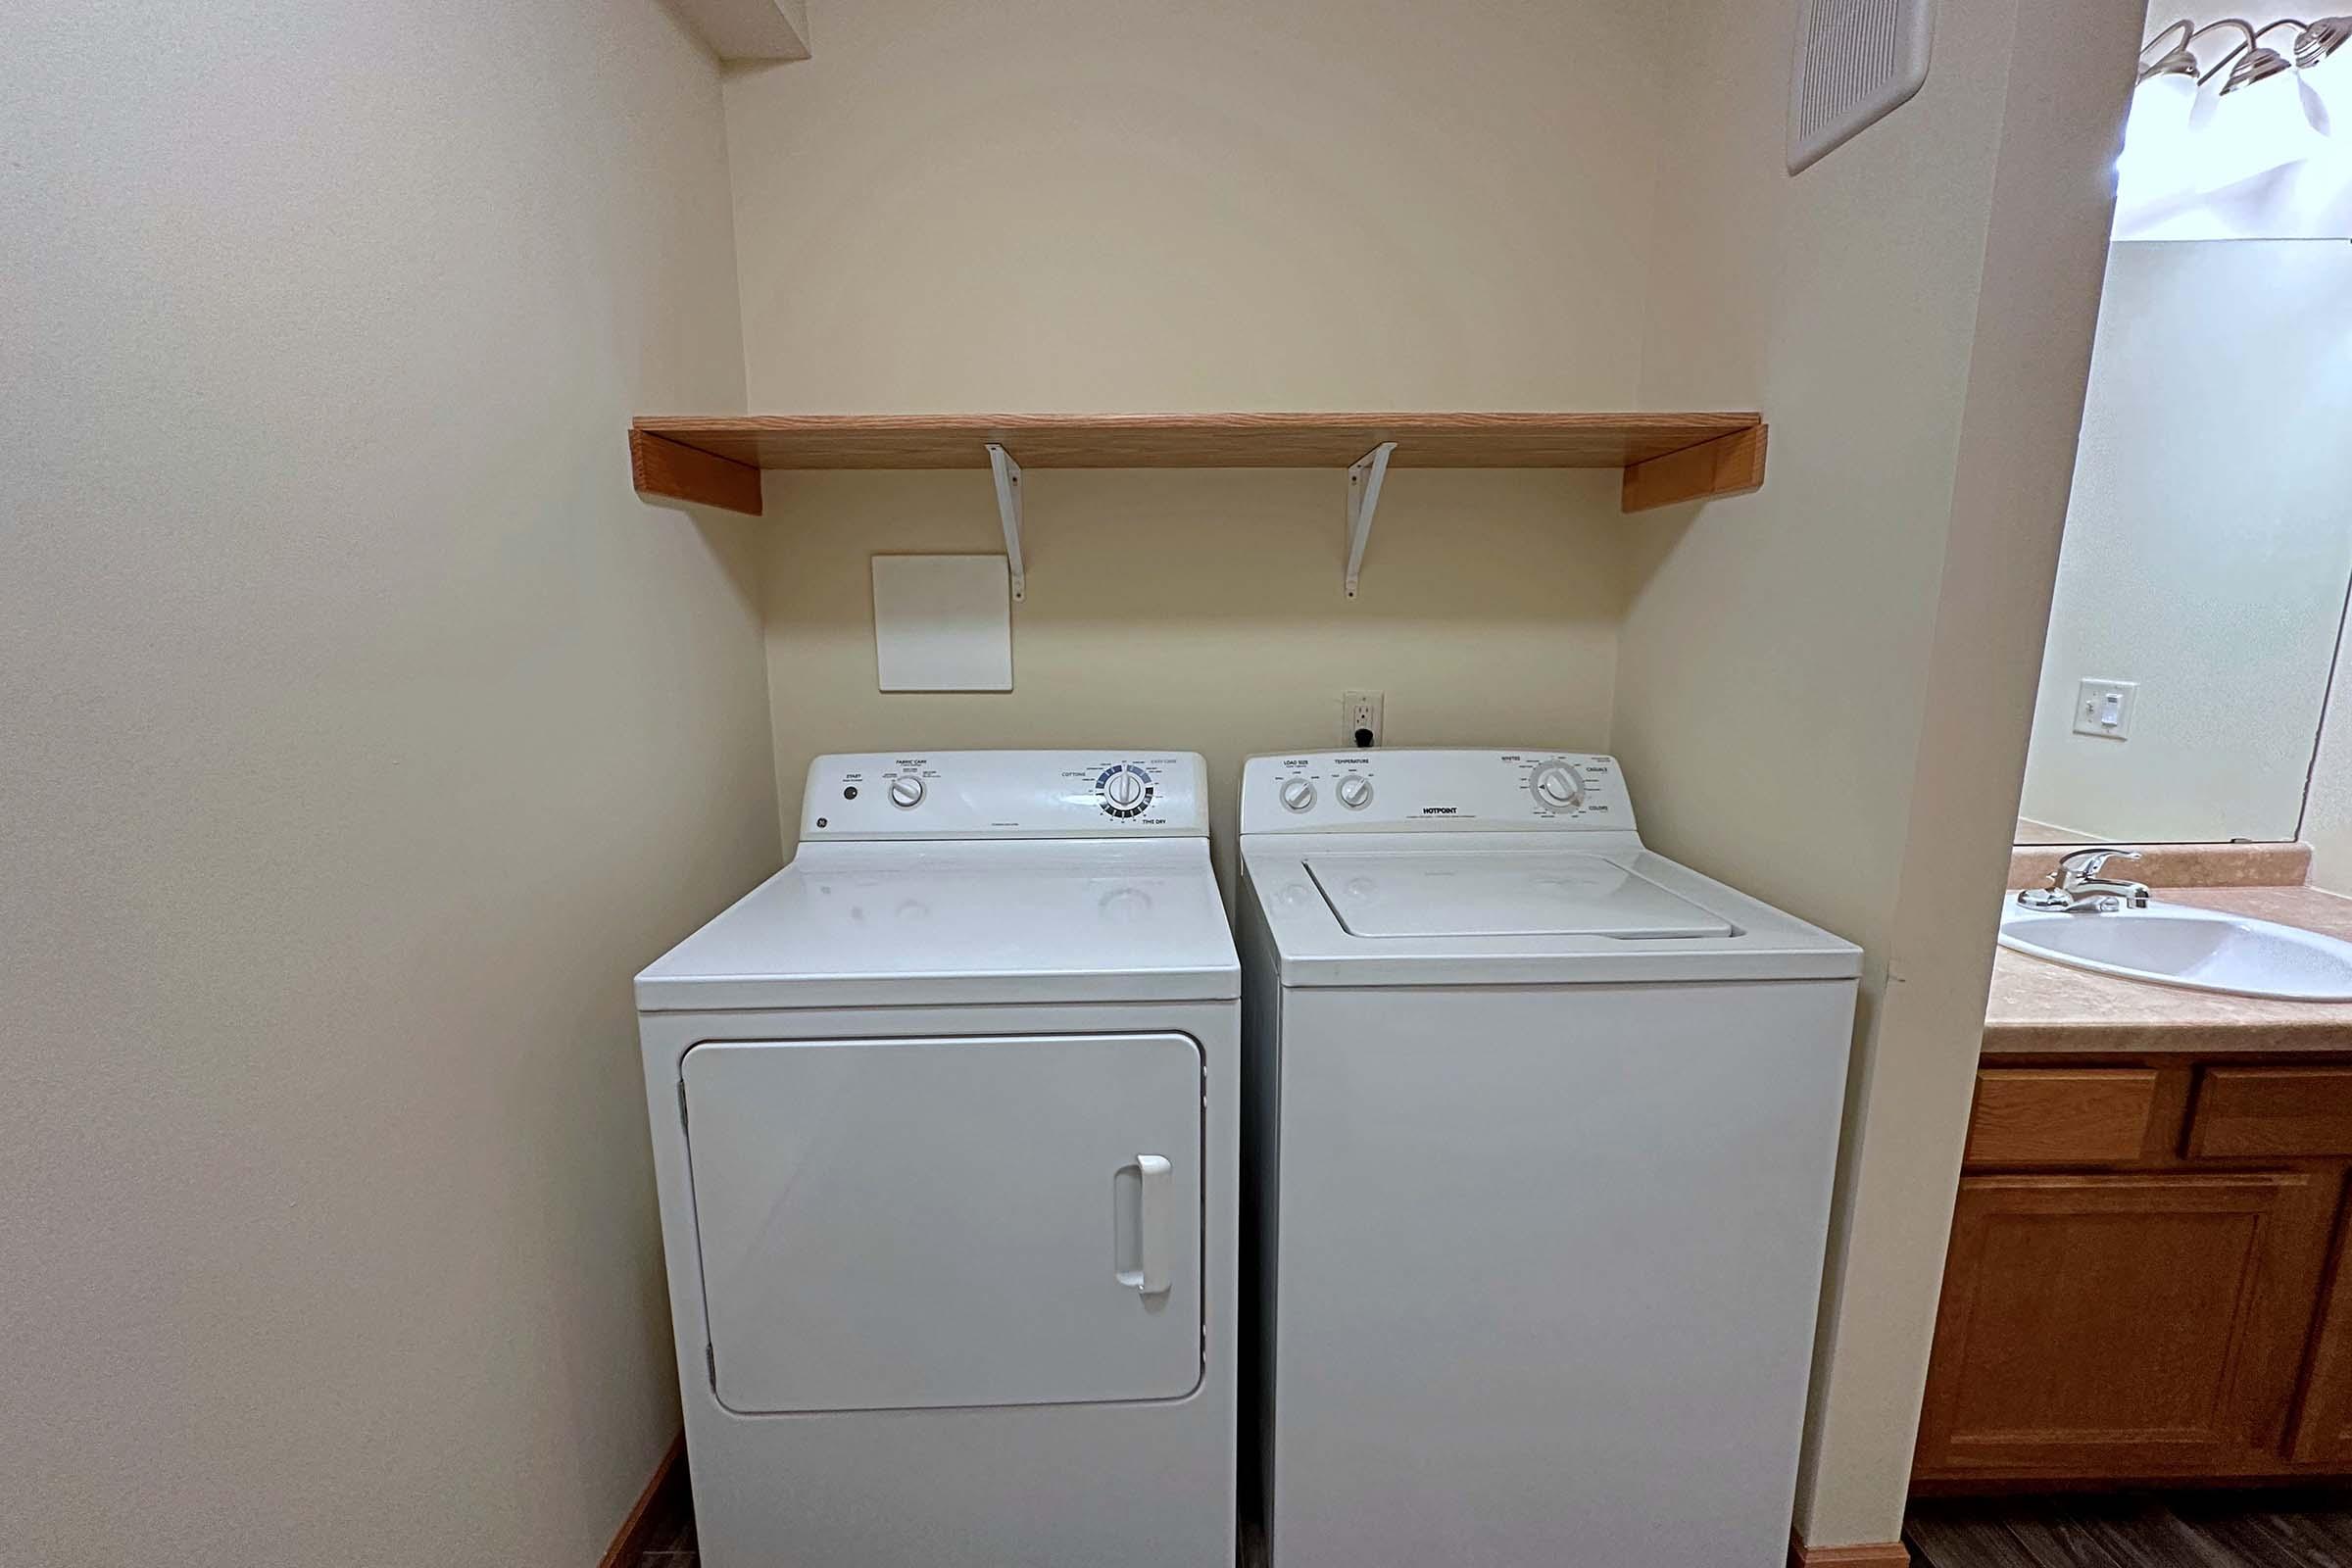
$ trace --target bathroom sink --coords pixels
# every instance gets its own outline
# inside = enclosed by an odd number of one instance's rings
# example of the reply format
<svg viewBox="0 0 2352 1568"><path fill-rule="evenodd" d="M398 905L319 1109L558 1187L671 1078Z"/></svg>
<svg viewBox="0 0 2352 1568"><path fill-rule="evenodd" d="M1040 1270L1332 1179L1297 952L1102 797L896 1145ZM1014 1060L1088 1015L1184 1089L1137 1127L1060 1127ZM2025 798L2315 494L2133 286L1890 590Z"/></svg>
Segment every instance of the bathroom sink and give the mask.
<svg viewBox="0 0 2352 1568"><path fill-rule="evenodd" d="M2352 944L2265 920L2189 906L2152 903L2147 906L2088 914L2036 910L2018 906L2012 894L2003 904L1998 941L2015 951L2077 967L2169 986L2284 1000L2352 1002Z"/></svg>

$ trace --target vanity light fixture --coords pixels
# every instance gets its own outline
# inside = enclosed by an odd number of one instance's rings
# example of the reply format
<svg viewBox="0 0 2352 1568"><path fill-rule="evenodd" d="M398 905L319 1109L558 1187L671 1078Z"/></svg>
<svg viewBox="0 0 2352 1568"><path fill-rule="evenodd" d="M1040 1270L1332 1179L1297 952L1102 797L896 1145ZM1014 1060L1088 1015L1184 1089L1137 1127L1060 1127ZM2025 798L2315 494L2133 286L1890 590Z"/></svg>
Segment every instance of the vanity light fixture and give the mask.
<svg viewBox="0 0 2352 1568"><path fill-rule="evenodd" d="M2203 85L2226 74L2220 93L2238 92L2292 71L2310 72L2352 41L2352 16L2331 16L2308 22L2288 17L2258 26L2241 18L2225 18L2201 24L2186 17L2166 24L2142 47L2137 84L2185 77ZM2195 47L2210 34L2233 28L2242 40L2210 69L2203 65ZM2283 28L2294 28L2291 58L2261 40ZM2149 51L2170 44L2153 62L2145 59Z"/></svg>
<svg viewBox="0 0 2352 1568"><path fill-rule="evenodd" d="M2352 127L2352 114L2333 116L2308 74L2352 41L2352 16L2314 20L2282 19L2259 25L2240 18L2224 18L2200 24L2189 19L2177 20L2157 31L2142 48L2119 174L2143 197L2185 190L2216 191L2311 156L2318 138L2340 122ZM2208 66L2198 47L2224 32L2236 35L2230 47ZM2286 52L2265 40L2282 32L2292 33ZM2338 66L2329 72L2329 87L2352 71Z"/></svg>

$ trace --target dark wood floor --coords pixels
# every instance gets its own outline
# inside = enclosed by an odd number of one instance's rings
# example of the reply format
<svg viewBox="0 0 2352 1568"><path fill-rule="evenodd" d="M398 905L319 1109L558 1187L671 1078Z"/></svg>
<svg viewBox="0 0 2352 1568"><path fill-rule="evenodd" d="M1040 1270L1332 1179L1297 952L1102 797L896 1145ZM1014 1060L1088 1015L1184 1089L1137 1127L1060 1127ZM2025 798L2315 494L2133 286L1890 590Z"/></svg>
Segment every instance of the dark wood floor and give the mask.
<svg viewBox="0 0 2352 1568"><path fill-rule="evenodd" d="M635 1568L699 1568L692 1519L687 1517L673 1525L665 1524L653 1546L642 1553ZM1265 1560L1262 1540L1252 1526L1245 1526L1238 1547L1239 1568L1264 1568Z"/></svg>
<svg viewBox="0 0 2352 1568"><path fill-rule="evenodd" d="M684 1485L673 1485L665 1489L648 1522L644 1549L630 1568L698 1568L699 1560L690 1493Z"/></svg>
<svg viewBox="0 0 2352 1568"><path fill-rule="evenodd" d="M2311 1494L2215 1493L1935 1501L1916 1504L1906 1527L1906 1541L1922 1568L2352 1568L2352 1493Z"/></svg>
<svg viewBox="0 0 2352 1568"><path fill-rule="evenodd" d="M687 1518L677 1534L664 1533L656 1545L642 1552L635 1568L699 1568L692 1520ZM1262 1542L1252 1530L1244 1534L1238 1548L1239 1568L1265 1568Z"/></svg>
<svg viewBox="0 0 2352 1568"><path fill-rule="evenodd" d="M1920 1568L2352 1568L2352 1494L2216 1494L1925 1501L1914 1507L1904 1535ZM698 1568L693 1520L683 1515L662 1523L635 1568ZM1262 1543L1247 1530L1240 1548L1241 1568L1263 1568Z"/></svg>

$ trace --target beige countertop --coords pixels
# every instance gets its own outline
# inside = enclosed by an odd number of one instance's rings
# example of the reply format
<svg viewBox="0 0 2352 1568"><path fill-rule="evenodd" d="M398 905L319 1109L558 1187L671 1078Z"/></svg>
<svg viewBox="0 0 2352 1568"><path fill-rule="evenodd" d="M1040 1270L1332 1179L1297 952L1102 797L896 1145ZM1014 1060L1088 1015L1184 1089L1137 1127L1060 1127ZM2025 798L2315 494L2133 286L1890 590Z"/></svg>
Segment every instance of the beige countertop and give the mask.
<svg viewBox="0 0 2352 1568"><path fill-rule="evenodd" d="M1983 1046L1984 1054L2336 1052L2352 1055L2352 1004L2292 1002L2204 992L2151 984L2066 966L1997 948ZM2352 900L2307 887L2157 887L2157 901L2245 914L2352 941Z"/></svg>

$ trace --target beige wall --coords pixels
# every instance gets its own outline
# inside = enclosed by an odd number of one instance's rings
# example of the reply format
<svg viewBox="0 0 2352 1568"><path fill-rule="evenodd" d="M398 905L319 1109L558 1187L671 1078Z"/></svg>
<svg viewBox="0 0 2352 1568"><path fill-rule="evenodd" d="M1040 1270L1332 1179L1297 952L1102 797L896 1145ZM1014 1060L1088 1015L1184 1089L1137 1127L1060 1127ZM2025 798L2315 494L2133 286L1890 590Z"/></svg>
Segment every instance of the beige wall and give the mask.
<svg viewBox="0 0 2352 1568"><path fill-rule="evenodd" d="M1447 10L1393 0L1280 6L1048 0L980 9L950 0L821 5L811 62L731 76L726 87L751 403L761 411L1627 407L1636 395L1662 57L1650 8L1628 0ZM1605 743L1624 523L1604 475L1391 473L1356 602L1342 595L1345 479L1339 471L1094 474L1031 469L1025 487L1028 594L1014 612L1015 690L1006 697L881 695L875 690L866 558L871 552L1002 549L986 474L769 476L768 631L781 808L789 840L808 759L844 747L1155 742L1207 752L1222 836L1241 758L1252 751L1336 743L1343 688L1383 689L1390 744Z"/></svg>
<svg viewBox="0 0 2352 1568"><path fill-rule="evenodd" d="M751 406L769 412L1618 407L1635 388L1664 59L1655 7L1637 0L1432 8L1422 0L1200 0L1177 6L1149 0L819 0L813 60L731 74L726 87Z"/></svg>
<svg viewBox="0 0 2352 1568"><path fill-rule="evenodd" d="M1027 596L1014 610L1014 690L1002 694L877 694L868 560L874 551L985 552L1003 548L986 473L770 475L766 595L777 775L785 838L795 837L808 760L828 750L1169 744L1206 754L1220 863L1227 866L1241 759L1255 752L1339 744L1342 689L1382 689L1389 744L1505 745L1516 734L1597 748L1607 736L1622 528L1607 514L1614 475L1391 471L1356 601L1342 593L1344 481L1332 473L1223 470L1140 473L1032 470L1025 478Z"/></svg>
<svg viewBox="0 0 2352 1568"><path fill-rule="evenodd" d="M1674 514L1640 532L1621 648L1614 745L1646 793L1646 838L1866 945L1865 990L1797 1513L1804 1539L1817 1545L1891 1541L1898 1534L2005 859L2088 354L2107 219L2107 182L2138 22L2136 0L2103 0L2021 40L2015 0L1941 5L1929 84L1895 117L1793 181L1781 172L1785 82L1755 64L1788 56L1788 7L1697 0L1674 96L1704 105L1667 152L1645 356L1644 401L1753 400L1774 424L1770 480L1757 496Z"/></svg>
<svg viewBox="0 0 2352 1568"><path fill-rule="evenodd" d="M40 1565L592 1563L676 1427L629 974L778 859L749 530L639 505L628 492L619 430L637 406L739 406L741 367L717 70L662 11L637 0L559 6L398 0L372 7L174 3L34 7L12 17L0 157L0 424L10 455L0 489L0 993L8 999L9 1117L0 1145L0 1322L6 1323L7 1463L0 1471L0 1559Z"/></svg>

